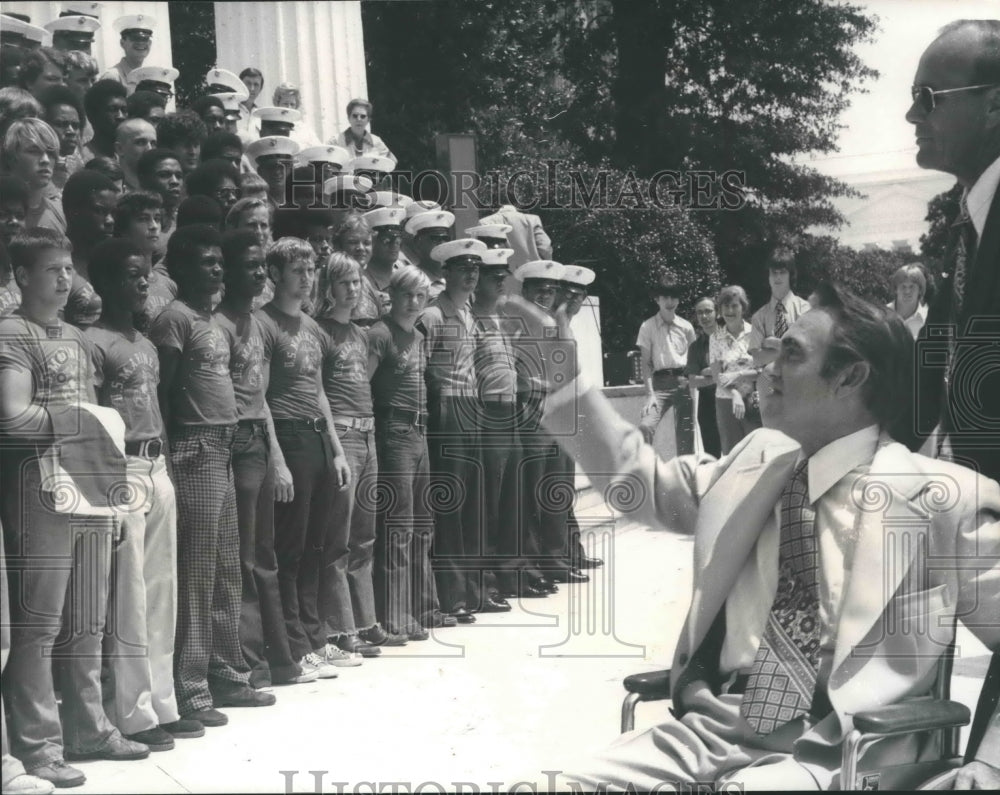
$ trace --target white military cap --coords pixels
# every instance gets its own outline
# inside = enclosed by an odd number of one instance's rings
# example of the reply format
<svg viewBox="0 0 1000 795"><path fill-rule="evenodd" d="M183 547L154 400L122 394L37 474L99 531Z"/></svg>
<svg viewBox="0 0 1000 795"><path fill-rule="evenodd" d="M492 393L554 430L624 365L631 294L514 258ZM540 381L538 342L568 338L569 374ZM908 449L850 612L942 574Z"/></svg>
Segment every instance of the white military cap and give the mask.
<svg viewBox="0 0 1000 795"><path fill-rule="evenodd" d="M442 209L441 205L435 202L427 200L416 200L406 206L407 218L410 219L419 214L430 211L438 211Z"/></svg>
<svg viewBox="0 0 1000 795"><path fill-rule="evenodd" d="M564 268L564 273L562 277L562 281L572 284L585 287L593 283L596 278L596 273L592 270L585 267L573 265L566 265Z"/></svg>
<svg viewBox="0 0 1000 795"><path fill-rule="evenodd" d="M373 171L383 173L391 173L395 168L395 163L389 158L377 156L361 156L353 159L346 164L346 169L353 172L364 171Z"/></svg>
<svg viewBox="0 0 1000 795"><path fill-rule="evenodd" d="M232 92L227 93L218 93L208 95L218 98L222 103L226 117L239 117L242 113L239 102L248 97L248 94L240 94Z"/></svg>
<svg viewBox="0 0 1000 795"><path fill-rule="evenodd" d="M405 209L414 203L411 197L388 190L375 191L375 203L377 207L384 207L399 208L404 210L404 219L406 216Z"/></svg>
<svg viewBox="0 0 1000 795"><path fill-rule="evenodd" d="M464 234L478 238L506 238L507 233L512 231L513 226L506 224L486 224L472 227L466 229Z"/></svg>
<svg viewBox="0 0 1000 795"><path fill-rule="evenodd" d="M372 229L391 226L400 227L405 219L405 210L398 207L378 207L363 214L364 219L368 225Z"/></svg>
<svg viewBox="0 0 1000 795"><path fill-rule="evenodd" d="M154 16L149 14L137 14L135 15L127 15L116 18L112 25L113 29L120 34L127 30L145 30L151 33L156 30L156 20Z"/></svg>
<svg viewBox="0 0 1000 795"><path fill-rule="evenodd" d="M20 39L24 39L38 43L43 43L48 35L46 29L5 14L0 15L2 23L0 27L0 38L15 43Z"/></svg>
<svg viewBox="0 0 1000 795"><path fill-rule="evenodd" d="M246 149L246 155L253 163L263 156L286 156L290 158L297 154L300 148L298 143L286 136L266 136L250 143Z"/></svg>
<svg viewBox="0 0 1000 795"><path fill-rule="evenodd" d="M454 224L456 218L451 212L440 210L430 210L419 213L409 219L405 226L405 231L411 235L415 235L421 231L436 228L450 229Z"/></svg>
<svg viewBox="0 0 1000 795"><path fill-rule="evenodd" d="M481 264L483 256L488 250L485 244L475 238L464 238L436 245L429 254L437 262L446 263L456 260L469 260Z"/></svg>
<svg viewBox="0 0 1000 795"><path fill-rule="evenodd" d="M528 279L543 279L555 281L560 281L563 279L565 268L562 264L551 260L535 260L522 264L514 273L515 278L520 281L524 281Z"/></svg>
<svg viewBox="0 0 1000 795"><path fill-rule="evenodd" d="M223 87L228 91L238 94L243 94L245 99L249 97L248 91L244 83L236 74L227 70L217 68L209 70L205 77L205 82L209 87L218 86Z"/></svg>
<svg viewBox="0 0 1000 795"><path fill-rule="evenodd" d="M76 15L83 15L98 18L102 7L102 2L71 0L62 4L62 9L61 16Z"/></svg>
<svg viewBox="0 0 1000 795"><path fill-rule="evenodd" d="M323 185L323 192L324 196L331 196L338 193L347 193L351 192L360 193L368 193L373 187L371 180L363 176L358 176L350 174L338 174L326 180Z"/></svg>
<svg viewBox="0 0 1000 795"><path fill-rule="evenodd" d="M330 163L334 164L343 168L345 164L350 161L350 153L342 147L333 145L320 145L306 148L300 151L297 158L299 164L304 165L317 162Z"/></svg>
<svg viewBox="0 0 1000 795"><path fill-rule="evenodd" d="M53 34L57 32L67 32L78 33L81 38L93 38L93 34L102 27L100 22L92 16L79 15L61 16L45 24L43 28Z"/></svg>
<svg viewBox="0 0 1000 795"><path fill-rule="evenodd" d="M503 268L509 271L508 260L515 253L514 249L506 248L497 248L495 249L488 249L482 258L482 266L492 268Z"/></svg>
<svg viewBox="0 0 1000 795"><path fill-rule="evenodd" d="M301 114L298 110L290 108L269 106L271 107L265 107L257 108L252 112L252 117L260 119L261 121L278 122L293 124L301 119Z"/></svg>
<svg viewBox="0 0 1000 795"><path fill-rule="evenodd" d="M127 80L128 84L133 87L144 81L154 81L172 85L179 75L179 71L172 67L150 66L142 66L128 73Z"/></svg>

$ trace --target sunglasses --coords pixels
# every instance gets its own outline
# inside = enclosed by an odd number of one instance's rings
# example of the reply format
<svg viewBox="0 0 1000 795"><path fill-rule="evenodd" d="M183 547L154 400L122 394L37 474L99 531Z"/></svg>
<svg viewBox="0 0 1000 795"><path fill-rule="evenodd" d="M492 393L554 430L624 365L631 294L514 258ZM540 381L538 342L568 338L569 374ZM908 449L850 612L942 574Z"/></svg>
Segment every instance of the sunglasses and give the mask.
<svg viewBox="0 0 1000 795"><path fill-rule="evenodd" d="M402 236L401 232L395 231L378 231L375 236L382 242L392 242L400 240Z"/></svg>
<svg viewBox="0 0 1000 795"><path fill-rule="evenodd" d="M935 97L938 95L969 91L993 87L999 84L977 84L979 85L966 86L940 90L934 90L928 86L911 86L911 96L914 102L918 102L925 112L931 112L936 106Z"/></svg>

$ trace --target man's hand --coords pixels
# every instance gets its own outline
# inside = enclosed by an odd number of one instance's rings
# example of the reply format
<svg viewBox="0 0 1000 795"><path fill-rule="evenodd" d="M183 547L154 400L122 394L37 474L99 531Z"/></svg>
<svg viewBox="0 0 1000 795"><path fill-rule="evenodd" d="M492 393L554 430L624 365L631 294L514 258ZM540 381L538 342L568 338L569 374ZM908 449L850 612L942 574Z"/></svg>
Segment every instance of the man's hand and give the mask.
<svg viewBox="0 0 1000 795"><path fill-rule="evenodd" d="M966 790L970 789L1000 791L1000 769L981 761L973 761L959 769L954 786L955 790Z"/></svg>
<svg viewBox="0 0 1000 795"><path fill-rule="evenodd" d="M122 545L126 539L126 531L123 520L120 516L114 516L112 519L112 546L115 550Z"/></svg>
<svg viewBox="0 0 1000 795"><path fill-rule="evenodd" d="M776 360L780 352L781 343L779 338L773 336L762 339L761 348L753 352L752 356L754 365L759 368L764 367Z"/></svg>
<svg viewBox="0 0 1000 795"><path fill-rule="evenodd" d="M644 407L643 412L645 415L655 410L657 406L657 399L655 395L648 396L647 402Z"/></svg>
<svg viewBox="0 0 1000 795"><path fill-rule="evenodd" d="M345 455L339 455L334 457L333 464L336 478L339 490L343 491L351 484L352 474Z"/></svg>
<svg viewBox="0 0 1000 795"><path fill-rule="evenodd" d="M733 408L733 414L736 419L742 419L745 415L746 410L744 401L741 394L734 391L732 400Z"/></svg>
<svg viewBox="0 0 1000 795"><path fill-rule="evenodd" d="M294 491L292 474L286 464L282 462L275 465L274 494L275 501L280 502L291 502L294 498Z"/></svg>

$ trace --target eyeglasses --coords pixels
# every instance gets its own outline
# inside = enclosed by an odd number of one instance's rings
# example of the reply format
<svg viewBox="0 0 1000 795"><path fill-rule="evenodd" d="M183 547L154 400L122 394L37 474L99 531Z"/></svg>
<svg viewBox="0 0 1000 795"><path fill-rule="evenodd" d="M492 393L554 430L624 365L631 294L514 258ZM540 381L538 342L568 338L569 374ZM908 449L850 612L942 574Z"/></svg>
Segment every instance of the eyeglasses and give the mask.
<svg viewBox="0 0 1000 795"><path fill-rule="evenodd" d="M977 84L979 85L966 86L940 90L934 90L928 86L911 86L911 96L914 102L918 102L925 112L931 112L936 106L935 98L937 95L968 91L994 87L999 84Z"/></svg>
<svg viewBox="0 0 1000 795"><path fill-rule="evenodd" d="M587 290L568 289L564 288L563 291L567 300L582 300L586 298L588 294Z"/></svg>
<svg viewBox="0 0 1000 795"><path fill-rule="evenodd" d="M401 232L389 230L379 231L375 234L380 242L388 243L400 240L402 236Z"/></svg>
<svg viewBox="0 0 1000 795"><path fill-rule="evenodd" d="M216 198L221 200L230 199L236 200L239 195L239 189L235 188L221 188L216 190L214 194Z"/></svg>
<svg viewBox="0 0 1000 795"><path fill-rule="evenodd" d="M50 126L56 129L68 130L73 129L79 130L81 126L77 121L66 120L64 121L53 121L49 122Z"/></svg>

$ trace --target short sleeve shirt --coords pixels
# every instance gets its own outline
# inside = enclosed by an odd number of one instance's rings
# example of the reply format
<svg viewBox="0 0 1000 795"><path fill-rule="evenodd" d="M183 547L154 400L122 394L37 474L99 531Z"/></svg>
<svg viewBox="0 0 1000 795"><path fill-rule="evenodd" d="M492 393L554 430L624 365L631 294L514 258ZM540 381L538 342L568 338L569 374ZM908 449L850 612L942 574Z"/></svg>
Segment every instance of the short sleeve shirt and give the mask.
<svg viewBox="0 0 1000 795"><path fill-rule="evenodd" d="M424 378L426 366L426 357L423 334L417 329L407 332L390 318L386 317L372 326L368 334L369 356L373 356L380 362L371 379L373 402L377 408L394 408L422 413L426 411L426 390Z"/></svg>
<svg viewBox="0 0 1000 795"><path fill-rule="evenodd" d="M324 388L333 416L370 417L373 413L371 388L367 375L368 351L368 335L364 329L351 322L344 324L328 318L320 321L321 326L330 338L330 348L323 365L323 380Z"/></svg>
<svg viewBox="0 0 1000 795"><path fill-rule="evenodd" d="M15 280L12 277L7 284L0 286L0 318L11 314L20 306L21 300L21 292Z"/></svg>
<svg viewBox="0 0 1000 795"><path fill-rule="evenodd" d="M636 343L643 351L644 363L652 372L667 369L686 368L688 349L696 337L692 324L677 315L673 321L668 322L658 313L641 324Z"/></svg>
<svg viewBox="0 0 1000 795"><path fill-rule="evenodd" d="M473 306L472 313L475 320L476 337L475 369L477 376L477 391L480 396L514 395L516 390L516 364L512 345L503 330L500 315L478 314Z"/></svg>
<svg viewBox="0 0 1000 795"><path fill-rule="evenodd" d="M732 372L753 367L753 360L749 352L749 344L752 332L751 325L744 321L741 333L736 336L732 335L725 326L721 327L713 333L709 341L709 363L721 362L723 372ZM720 389L717 390L717 396L724 398L732 397L731 390Z"/></svg>
<svg viewBox="0 0 1000 795"><path fill-rule="evenodd" d="M74 273L67 302L63 314L65 321L80 328L85 328L96 323L100 317L102 309L102 300L89 282L78 273Z"/></svg>
<svg viewBox="0 0 1000 795"><path fill-rule="evenodd" d="M176 299L178 293L178 289L176 284L167 272L166 268L161 262L152 267L148 283L148 295L145 310L150 320L154 320L166 306Z"/></svg>
<svg viewBox="0 0 1000 795"><path fill-rule="evenodd" d="M269 302L261 311L260 320L273 337L267 401L274 419L314 419L322 416L319 397L321 366L329 347L328 337L313 318L303 313L296 316L288 315Z"/></svg>
<svg viewBox="0 0 1000 795"><path fill-rule="evenodd" d="M476 352L475 322L468 304L458 307L448 293L442 293L422 314L418 323L426 336L427 356L427 379L429 392L434 397L470 397L476 394L475 356Z"/></svg>
<svg viewBox="0 0 1000 795"><path fill-rule="evenodd" d="M84 334L89 341L94 369L94 380L99 404L113 408L122 416L126 428L125 437L126 441L141 441L162 437L163 425L157 394L159 379L159 361L155 347L150 340L137 331L131 340L122 332L96 325L85 330Z"/></svg>
<svg viewBox="0 0 1000 795"><path fill-rule="evenodd" d="M225 335L230 347L230 374L233 384L239 420L265 420L267 415L266 394L269 377L270 361L274 339L269 328L265 329L258 312L235 312L220 306L214 313L213 317Z"/></svg>
<svg viewBox="0 0 1000 795"><path fill-rule="evenodd" d="M95 402L92 368L89 343L79 329L60 321L50 326L42 326L16 312L0 320L0 370L15 369L30 371L33 385L33 403L44 407L84 402Z"/></svg>
<svg viewBox="0 0 1000 795"><path fill-rule="evenodd" d="M228 340L211 313L193 308L180 300L175 300L164 309L153 323L149 336L158 348L174 349L181 353L181 359L170 398L172 422L182 426L234 424L237 420L237 410L234 390L229 371L230 351Z"/></svg>

